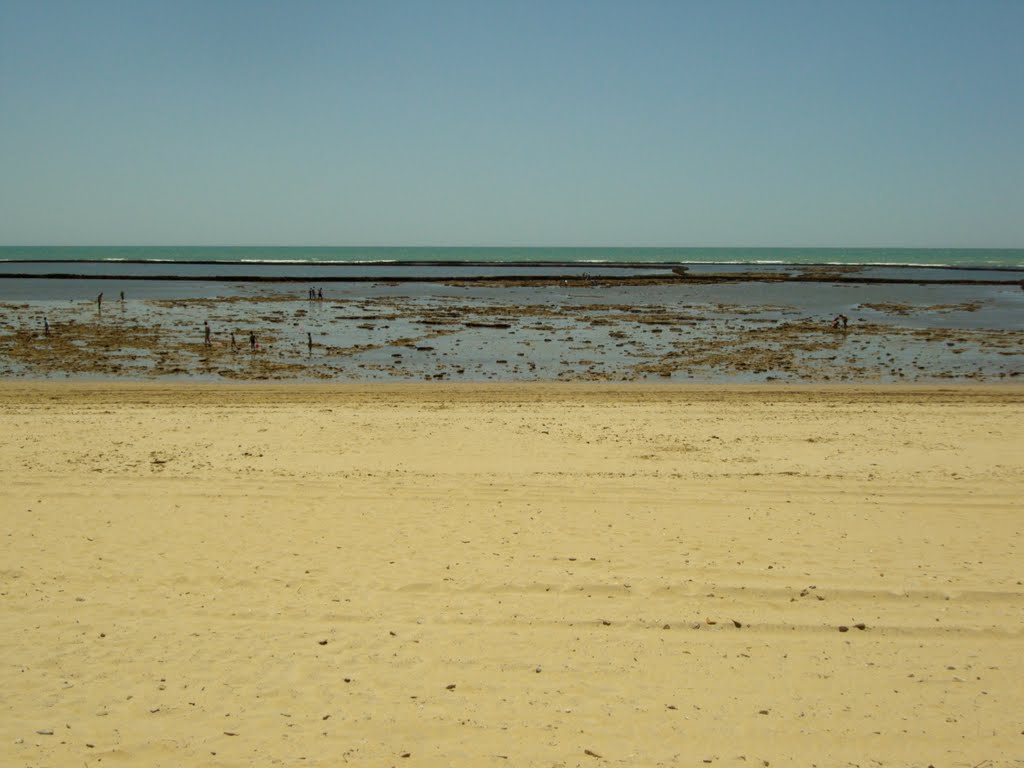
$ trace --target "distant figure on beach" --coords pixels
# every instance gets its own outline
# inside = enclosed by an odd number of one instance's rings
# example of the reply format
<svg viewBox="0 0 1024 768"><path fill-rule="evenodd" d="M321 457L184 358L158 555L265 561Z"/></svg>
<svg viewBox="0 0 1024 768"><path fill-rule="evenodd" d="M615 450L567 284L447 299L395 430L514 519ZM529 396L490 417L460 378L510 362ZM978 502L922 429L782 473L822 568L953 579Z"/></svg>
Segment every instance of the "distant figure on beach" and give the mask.
<svg viewBox="0 0 1024 768"><path fill-rule="evenodd" d="M839 315L843 331L847 330L848 324L848 318L844 315Z"/></svg>
<svg viewBox="0 0 1024 768"><path fill-rule="evenodd" d="M256 337L255 333L251 331L249 336L249 340L251 351L256 351Z"/></svg>
<svg viewBox="0 0 1024 768"><path fill-rule="evenodd" d="M211 330L209 326L208 321L204 321L204 345L208 347L211 346Z"/></svg>
<svg viewBox="0 0 1024 768"><path fill-rule="evenodd" d="M308 348L311 354L311 352L313 347L313 343L312 339L311 332L307 332L307 342Z"/></svg>
<svg viewBox="0 0 1024 768"><path fill-rule="evenodd" d="M232 350L236 349L236 341L234 332L231 332L230 337L231 348Z"/></svg>
<svg viewBox="0 0 1024 768"><path fill-rule="evenodd" d="M97 306L98 310L102 310L102 304L103 294L104 293L100 292L97 298Z"/></svg>
<svg viewBox="0 0 1024 768"><path fill-rule="evenodd" d="M120 294L120 302L123 304L125 300L125 296L124 291L121 291Z"/></svg>
<svg viewBox="0 0 1024 768"><path fill-rule="evenodd" d="M319 288L317 292L317 299L321 301L323 300L323 295L322 288Z"/></svg>
<svg viewBox="0 0 1024 768"><path fill-rule="evenodd" d="M848 319L844 314L839 314L832 320L832 329L838 329L847 330L848 324Z"/></svg>
<svg viewBox="0 0 1024 768"><path fill-rule="evenodd" d="M49 336L49 331L50 331L48 322L47 318L44 317L44 336Z"/></svg>

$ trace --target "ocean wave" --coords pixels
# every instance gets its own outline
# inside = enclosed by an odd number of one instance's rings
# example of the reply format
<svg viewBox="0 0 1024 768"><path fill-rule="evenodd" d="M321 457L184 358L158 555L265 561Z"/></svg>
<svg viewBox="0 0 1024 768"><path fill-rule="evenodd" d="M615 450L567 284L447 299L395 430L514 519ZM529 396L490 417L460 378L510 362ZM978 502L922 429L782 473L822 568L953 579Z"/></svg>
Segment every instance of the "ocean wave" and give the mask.
<svg viewBox="0 0 1024 768"><path fill-rule="evenodd" d="M676 264L688 266L693 265L722 266L734 266L751 265L774 266L778 265L799 266L808 266L808 263L794 262L789 262L774 260L700 260L698 261L662 262L668 264Z"/></svg>
<svg viewBox="0 0 1024 768"><path fill-rule="evenodd" d="M583 259L525 259L512 257L505 259L452 259L448 258L426 259L381 258L339 259L289 258L181 259L155 257L105 256L90 258L20 258L16 256L0 256L0 264L107 264L124 267L130 264L146 265L215 266L264 266L269 268L291 266L337 268L397 267L410 269L448 267L456 269L473 268L518 269L548 269L552 268L581 269L592 266L607 269L664 269L674 267L712 267L717 266L763 268L853 267L907 269L930 269L1016 271L1024 270L1024 260L994 259L989 258L972 260L957 258L946 260L912 261L881 261L876 259L856 260L852 258L841 260L830 259L806 260L740 258L733 259L691 258L665 260Z"/></svg>
<svg viewBox="0 0 1024 768"><path fill-rule="evenodd" d="M839 265L850 264L862 266L881 267L900 267L923 268L959 268L964 267L972 269L983 269L993 264L983 265L975 264L965 265L950 263L926 263L904 262L862 262L858 263L840 262Z"/></svg>
<svg viewBox="0 0 1024 768"><path fill-rule="evenodd" d="M238 259L236 260L219 260L184 262L186 261L175 262L184 264L189 263L254 264L265 264L269 265L280 264L325 265L350 265L373 264L386 264L397 263L398 260L392 259L364 260L330 260L308 259Z"/></svg>

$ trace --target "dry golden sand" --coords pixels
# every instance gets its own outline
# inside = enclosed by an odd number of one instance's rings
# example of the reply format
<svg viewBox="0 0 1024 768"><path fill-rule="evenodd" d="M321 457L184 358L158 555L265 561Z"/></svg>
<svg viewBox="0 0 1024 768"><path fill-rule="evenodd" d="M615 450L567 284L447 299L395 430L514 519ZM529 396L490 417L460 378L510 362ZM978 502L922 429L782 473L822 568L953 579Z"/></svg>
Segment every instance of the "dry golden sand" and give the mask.
<svg viewBox="0 0 1024 768"><path fill-rule="evenodd" d="M3 549L0 562L0 766L428 766L775 765L998 766L1024 764L1024 443L1024 390L1017 388L780 389L578 385L278 387L13 384L0 385L0 464Z"/></svg>

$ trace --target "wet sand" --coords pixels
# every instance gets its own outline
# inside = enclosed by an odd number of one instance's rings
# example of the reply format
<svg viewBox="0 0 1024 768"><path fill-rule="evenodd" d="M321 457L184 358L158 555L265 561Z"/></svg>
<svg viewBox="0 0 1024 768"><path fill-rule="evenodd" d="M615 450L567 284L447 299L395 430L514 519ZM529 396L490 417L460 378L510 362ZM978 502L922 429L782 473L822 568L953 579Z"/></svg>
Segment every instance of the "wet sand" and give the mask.
<svg viewBox="0 0 1024 768"><path fill-rule="evenodd" d="M583 384L310 386L6 383L0 385L0 501L6 522L0 620L0 763L7 765L565 765L760 765L1009 766L1024 761L1024 598L1020 501L1024 496L1023 389L1016 387L779 388Z"/></svg>

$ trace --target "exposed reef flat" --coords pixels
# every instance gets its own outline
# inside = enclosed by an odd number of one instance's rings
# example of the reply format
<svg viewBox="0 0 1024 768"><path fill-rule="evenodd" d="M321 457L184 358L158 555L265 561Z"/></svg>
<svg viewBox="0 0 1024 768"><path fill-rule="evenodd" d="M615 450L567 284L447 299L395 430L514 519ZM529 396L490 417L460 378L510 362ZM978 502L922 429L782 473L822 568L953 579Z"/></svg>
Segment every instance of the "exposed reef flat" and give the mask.
<svg viewBox="0 0 1024 768"><path fill-rule="evenodd" d="M311 301L308 289L285 283L264 284L160 281L4 281L9 295L27 298L0 303L0 376L157 378L184 377L217 380L542 380L799 382L982 381L1012 380L1024 370L1024 293L1015 285L838 283L847 268L829 272L824 281L780 280L750 281L589 276L566 280L535 280L524 286L506 276L494 281L375 282L319 286L326 298ZM833 327L834 316L846 315L849 327ZM211 326L211 344L205 344L203 322ZM106 287L106 299L100 306L95 296Z"/></svg>

